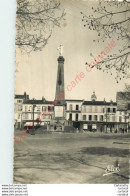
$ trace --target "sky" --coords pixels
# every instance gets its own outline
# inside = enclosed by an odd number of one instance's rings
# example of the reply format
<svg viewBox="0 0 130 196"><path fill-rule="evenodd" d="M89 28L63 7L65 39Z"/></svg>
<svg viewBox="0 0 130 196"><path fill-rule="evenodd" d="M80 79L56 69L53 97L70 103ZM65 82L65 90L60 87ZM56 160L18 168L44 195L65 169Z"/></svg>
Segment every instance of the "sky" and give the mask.
<svg viewBox="0 0 130 196"><path fill-rule="evenodd" d="M85 63L87 62L91 62L92 57L90 56L90 52L95 56L103 50L111 41L115 39L114 37L108 40L103 43L93 42L93 39L97 39L97 34L95 31L91 31L83 25L81 11L87 13L91 12L91 7L97 6L96 2L88 1L77 1L65 0L61 2L61 8L64 8L66 13L65 20L61 22L61 28L56 27L53 29L53 33L47 45L42 51L38 52L33 52L29 55L25 54L22 54L20 50L16 47L16 62L15 85L15 94L22 94L26 91L27 94L29 94L30 98L41 99L43 95L47 100L53 101L55 98L56 83L58 64L57 59L59 55L57 49L61 43L64 45L64 50L63 55L65 59L64 66L64 71L65 89L66 99L77 99L90 100L94 90L98 100L104 100L104 98L108 101L112 100L115 101L116 99L116 92L123 90L126 82L126 79L121 80L117 85L115 78L115 73L113 70L113 76L102 71L100 71L95 68L88 72L87 73ZM85 75L85 77L81 79L75 87L69 92L66 90L67 86L71 84L71 82L75 80L76 76L80 74L82 71ZM120 42L115 41L117 45L111 49L110 54L117 50L120 46Z"/></svg>

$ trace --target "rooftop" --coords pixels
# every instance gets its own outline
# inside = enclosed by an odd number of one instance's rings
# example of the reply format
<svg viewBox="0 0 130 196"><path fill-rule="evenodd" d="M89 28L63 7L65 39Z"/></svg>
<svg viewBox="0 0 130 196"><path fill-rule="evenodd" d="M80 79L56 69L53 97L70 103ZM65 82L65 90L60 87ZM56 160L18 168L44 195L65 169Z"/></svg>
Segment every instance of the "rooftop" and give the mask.
<svg viewBox="0 0 130 196"><path fill-rule="evenodd" d="M15 99L29 99L29 96L25 91L23 95L19 95L17 94L15 95Z"/></svg>
<svg viewBox="0 0 130 196"><path fill-rule="evenodd" d="M24 95L15 95L15 99L24 99Z"/></svg>
<svg viewBox="0 0 130 196"><path fill-rule="evenodd" d="M65 100L65 102L82 102L84 106L85 105L110 105L117 106L117 103L116 102L112 102L98 101L90 101L76 100ZM52 104L53 106L54 102L54 101L39 100L32 99L34 100L24 100L23 104L50 104L51 105Z"/></svg>
<svg viewBox="0 0 130 196"><path fill-rule="evenodd" d="M49 101L41 100L24 100L23 104L53 104L53 101Z"/></svg>
<svg viewBox="0 0 130 196"><path fill-rule="evenodd" d="M109 105L117 106L117 103L116 102L112 102L100 101L85 101L84 100L83 105L106 105L111 106Z"/></svg>
<svg viewBox="0 0 130 196"><path fill-rule="evenodd" d="M66 100L64 101L76 102L83 102L83 100L78 100L74 99L76 100Z"/></svg>

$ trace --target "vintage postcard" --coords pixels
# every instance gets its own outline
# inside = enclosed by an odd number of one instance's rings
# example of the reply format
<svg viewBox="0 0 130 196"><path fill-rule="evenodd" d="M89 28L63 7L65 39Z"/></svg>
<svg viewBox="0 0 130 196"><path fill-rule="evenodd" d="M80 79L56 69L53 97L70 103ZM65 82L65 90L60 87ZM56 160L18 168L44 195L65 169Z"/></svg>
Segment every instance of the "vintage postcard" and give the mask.
<svg viewBox="0 0 130 196"><path fill-rule="evenodd" d="M104 1L100 0L96 1L74 0L17 0L16 23L16 57L15 80L15 95L14 102L15 106L14 117L14 184L129 184L129 152L130 130L130 1Z"/></svg>

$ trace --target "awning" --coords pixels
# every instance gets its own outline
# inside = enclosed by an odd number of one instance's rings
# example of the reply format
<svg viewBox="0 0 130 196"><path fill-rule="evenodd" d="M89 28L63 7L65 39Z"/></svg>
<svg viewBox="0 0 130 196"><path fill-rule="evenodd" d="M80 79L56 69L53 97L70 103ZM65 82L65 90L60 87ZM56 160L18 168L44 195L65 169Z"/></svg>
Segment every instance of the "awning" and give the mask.
<svg viewBox="0 0 130 196"><path fill-rule="evenodd" d="M92 127L92 129L96 129L96 124L93 124Z"/></svg>
<svg viewBox="0 0 130 196"><path fill-rule="evenodd" d="M88 129L88 125L87 124L83 124L83 129Z"/></svg>
<svg viewBox="0 0 130 196"><path fill-rule="evenodd" d="M33 122L27 122L23 125L26 126L33 126ZM34 122L34 126L35 126L40 123Z"/></svg>
<svg viewBox="0 0 130 196"><path fill-rule="evenodd" d="M40 125L40 126L44 126L45 124L45 122L41 122Z"/></svg>

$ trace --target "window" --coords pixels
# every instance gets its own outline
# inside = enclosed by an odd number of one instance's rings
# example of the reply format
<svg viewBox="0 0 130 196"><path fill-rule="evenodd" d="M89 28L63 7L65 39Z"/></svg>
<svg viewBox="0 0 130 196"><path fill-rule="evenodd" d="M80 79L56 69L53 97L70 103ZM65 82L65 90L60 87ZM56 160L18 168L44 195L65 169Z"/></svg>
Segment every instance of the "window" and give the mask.
<svg viewBox="0 0 130 196"><path fill-rule="evenodd" d="M53 111L53 106L51 107L52 106L48 106L48 111Z"/></svg>
<svg viewBox="0 0 130 196"><path fill-rule="evenodd" d="M23 119L25 119L25 113L23 113L22 118Z"/></svg>
<svg viewBox="0 0 130 196"><path fill-rule="evenodd" d="M98 107L96 106L91 106L91 112L93 113L97 113L98 111Z"/></svg>
<svg viewBox="0 0 130 196"><path fill-rule="evenodd" d="M110 119L110 115L107 115L106 117L106 121L108 121L109 123Z"/></svg>
<svg viewBox="0 0 130 196"><path fill-rule="evenodd" d="M40 113L37 113L37 115L36 119L40 119Z"/></svg>
<svg viewBox="0 0 130 196"><path fill-rule="evenodd" d="M49 114L48 119L51 119L51 115L50 116Z"/></svg>
<svg viewBox="0 0 130 196"><path fill-rule="evenodd" d="M95 106L92 106L92 112L95 112Z"/></svg>
<svg viewBox="0 0 130 196"><path fill-rule="evenodd" d="M87 112L90 113L92 112L92 106L87 106Z"/></svg>
<svg viewBox="0 0 130 196"><path fill-rule="evenodd" d="M79 110L79 105L76 105L76 110Z"/></svg>
<svg viewBox="0 0 130 196"><path fill-rule="evenodd" d="M29 106L29 111L32 111L32 106Z"/></svg>
<svg viewBox="0 0 130 196"><path fill-rule="evenodd" d="M48 119L49 117L49 115L44 115L44 119Z"/></svg>
<svg viewBox="0 0 130 196"><path fill-rule="evenodd" d="M25 114L25 119L28 119L28 114Z"/></svg>
<svg viewBox="0 0 130 196"><path fill-rule="evenodd" d="M83 115L83 120L86 120L86 115Z"/></svg>
<svg viewBox="0 0 130 196"><path fill-rule="evenodd" d="M18 119L20 119L21 115L19 113L18 115Z"/></svg>
<svg viewBox="0 0 130 196"><path fill-rule="evenodd" d="M97 121L97 115L94 115L94 120Z"/></svg>
<svg viewBox="0 0 130 196"><path fill-rule="evenodd" d="M45 114L42 114L42 119L45 119Z"/></svg>
<svg viewBox="0 0 130 196"><path fill-rule="evenodd" d="M72 108L72 104L69 105L69 110L72 111L73 107Z"/></svg>
<svg viewBox="0 0 130 196"><path fill-rule="evenodd" d="M18 107L18 111L22 111L22 106L20 104Z"/></svg>
<svg viewBox="0 0 130 196"><path fill-rule="evenodd" d="M47 115L45 115L45 119L48 119L49 116Z"/></svg>
<svg viewBox="0 0 130 196"><path fill-rule="evenodd" d="M40 106L37 106L37 111L40 111Z"/></svg>
<svg viewBox="0 0 130 196"><path fill-rule="evenodd" d="M25 106L25 111L27 111L28 107L29 106Z"/></svg>
<svg viewBox="0 0 130 196"><path fill-rule="evenodd" d="M97 113L97 106L95 106L95 113Z"/></svg>
<svg viewBox="0 0 130 196"><path fill-rule="evenodd" d="M22 100L17 100L17 103L22 103Z"/></svg>
<svg viewBox="0 0 130 196"><path fill-rule="evenodd" d="M76 114L76 121L78 121L78 114Z"/></svg>
<svg viewBox="0 0 130 196"><path fill-rule="evenodd" d="M103 115L100 115L100 121L103 121Z"/></svg>
<svg viewBox="0 0 130 196"><path fill-rule="evenodd" d="M113 108L113 113L116 113L116 108Z"/></svg>
<svg viewBox="0 0 130 196"><path fill-rule="evenodd" d="M110 112L110 108L107 108L107 112Z"/></svg>
<svg viewBox="0 0 130 196"><path fill-rule="evenodd" d="M82 106L82 112L86 112L86 106Z"/></svg>
<svg viewBox="0 0 130 196"><path fill-rule="evenodd" d="M115 122L115 116L116 115L112 116L112 122Z"/></svg>
<svg viewBox="0 0 130 196"><path fill-rule="evenodd" d="M122 118L123 117L119 116L119 122L122 122Z"/></svg>
<svg viewBox="0 0 130 196"><path fill-rule="evenodd" d="M44 105L42 108L43 113L44 112L46 111L46 107Z"/></svg>
<svg viewBox="0 0 130 196"><path fill-rule="evenodd" d="M92 118L92 115L89 115L89 119L91 122Z"/></svg>
<svg viewBox="0 0 130 196"><path fill-rule="evenodd" d="M52 111L54 111L54 106L51 106Z"/></svg>
<svg viewBox="0 0 130 196"><path fill-rule="evenodd" d="M69 116L69 120L72 120L72 113L70 113Z"/></svg>

